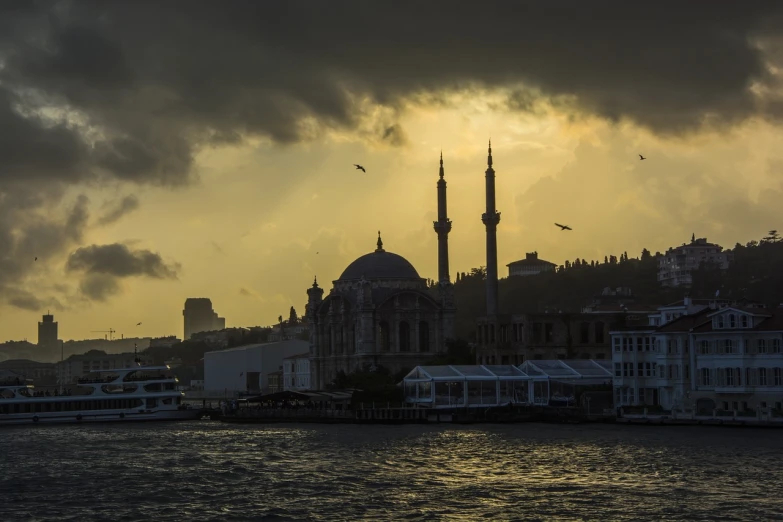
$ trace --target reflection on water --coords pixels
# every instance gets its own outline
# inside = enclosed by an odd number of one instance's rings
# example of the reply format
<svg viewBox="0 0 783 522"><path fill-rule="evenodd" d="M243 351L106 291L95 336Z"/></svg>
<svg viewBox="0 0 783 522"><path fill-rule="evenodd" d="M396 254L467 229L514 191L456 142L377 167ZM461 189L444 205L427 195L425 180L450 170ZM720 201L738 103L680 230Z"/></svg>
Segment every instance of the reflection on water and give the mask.
<svg viewBox="0 0 783 522"><path fill-rule="evenodd" d="M521 424L506 426L447 427L443 426L233 426L204 421L182 423L8 428L0 430L0 520L257 520L263 517L274 520L503 519L616 520L632 519L701 520L768 520L783 518L783 500L773 492L783 484L783 433L773 430Z"/></svg>

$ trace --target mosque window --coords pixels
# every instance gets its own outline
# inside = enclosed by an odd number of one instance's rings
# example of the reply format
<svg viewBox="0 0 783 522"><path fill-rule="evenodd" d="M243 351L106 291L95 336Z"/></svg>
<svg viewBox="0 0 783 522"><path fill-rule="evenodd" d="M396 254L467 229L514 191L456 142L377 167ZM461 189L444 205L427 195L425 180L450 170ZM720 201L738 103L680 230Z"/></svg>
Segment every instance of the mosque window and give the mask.
<svg viewBox="0 0 783 522"><path fill-rule="evenodd" d="M402 352L409 352L411 348L410 335L410 328L409 324L405 321L401 321L398 328L399 342L399 350Z"/></svg>
<svg viewBox="0 0 783 522"><path fill-rule="evenodd" d="M419 324L419 352L427 352L431 351L430 342L430 336L429 325L427 321L421 321Z"/></svg>
<svg viewBox="0 0 783 522"><path fill-rule="evenodd" d="M390 330L389 325L387 321L381 321L379 324L379 329L380 351L386 352L390 350Z"/></svg>

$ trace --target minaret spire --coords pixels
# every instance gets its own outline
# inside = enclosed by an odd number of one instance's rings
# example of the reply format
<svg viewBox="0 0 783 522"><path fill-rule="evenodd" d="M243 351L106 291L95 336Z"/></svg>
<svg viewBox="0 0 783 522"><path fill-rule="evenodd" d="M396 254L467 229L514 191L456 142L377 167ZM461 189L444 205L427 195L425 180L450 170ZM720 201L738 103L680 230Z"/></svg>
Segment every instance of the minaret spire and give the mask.
<svg viewBox="0 0 783 522"><path fill-rule="evenodd" d="M495 172L492 166L493 162L492 158L491 139L488 148L488 166L485 172L486 182L486 212L481 216L486 229L486 282L487 316L496 316L498 312L498 283L497 260L497 226L500 221L500 213L496 209L495 186Z"/></svg>
<svg viewBox="0 0 783 522"><path fill-rule="evenodd" d="M378 235L377 246L376 252L384 252L382 239L381 238L381 233L382 232L378 231Z"/></svg>
<svg viewBox="0 0 783 522"><path fill-rule="evenodd" d="M450 283L449 264L448 235L451 230L452 224L447 215L447 207L446 184L444 177L443 156L441 151L440 159L439 178L437 182L438 221L434 221L434 228L438 236L438 283Z"/></svg>
<svg viewBox="0 0 783 522"><path fill-rule="evenodd" d="M491 168L493 164L492 158L491 139L489 139L488 150L488 166Z"/></svg>

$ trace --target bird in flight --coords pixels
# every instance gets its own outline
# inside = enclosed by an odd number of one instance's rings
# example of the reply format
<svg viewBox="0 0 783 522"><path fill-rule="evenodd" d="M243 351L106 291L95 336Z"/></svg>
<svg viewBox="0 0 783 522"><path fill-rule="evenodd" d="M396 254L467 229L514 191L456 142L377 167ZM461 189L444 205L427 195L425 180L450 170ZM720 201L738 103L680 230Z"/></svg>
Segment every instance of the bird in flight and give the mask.
<svg viewBox="0 0 783 522"><path fill-rule="evenodd" d="M142 324L140 321L139 324L138 322L136 326L138 326Z"/></svg>
<svg viewBox="0 0 783 522"><path fill-rule="evenodd" d="M643 160L648 159L643 156L643 155L639 154L640 160Z"/></svg>
<svg viewBox="0 0 783 522"><path fill-rule="evenodd" d="M366 171L364 167L360 165L356 164L354 164L357 170L361 170L366 173Z"/></svg>
<svg viewBox="0 0 783 522"><path fill-rule="evenodd" d="M561 230L565 231L566 230L572 230L569 226L556 223L554 224L562 229Z"/></svg>
<svg viewBox="0 0 783 522"><path fill-rule="evenodd" d="M35 256L34 261L37 261L38 258L36 257Z"/></svg>

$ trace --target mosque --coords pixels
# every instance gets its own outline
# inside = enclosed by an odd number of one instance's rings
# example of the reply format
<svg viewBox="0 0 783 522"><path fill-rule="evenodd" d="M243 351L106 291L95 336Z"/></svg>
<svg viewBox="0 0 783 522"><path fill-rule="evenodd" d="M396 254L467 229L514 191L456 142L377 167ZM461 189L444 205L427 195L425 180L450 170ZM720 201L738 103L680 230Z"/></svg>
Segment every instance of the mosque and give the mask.
<svg viewBox="0 0 783 522"><path fill-rule="evenodd" d="M315 280L311 288L307 289L308 299L307 314L310 332L311 389L323 389L335 379L339 371L350 373L358 370L384 367L394 373L421 365L446 349L446 340L454 338L455 316L454 291L449 275L448 236L452 225L447 216L446 184L441 153L439 177L437 184L438 220L433 223L438 237L438 280L435 288L430 288L411 263L401 256L385 250L379 231L375 251L362 256L351 263L335 281L328 295L324 298L324 291Z"/></svg>

